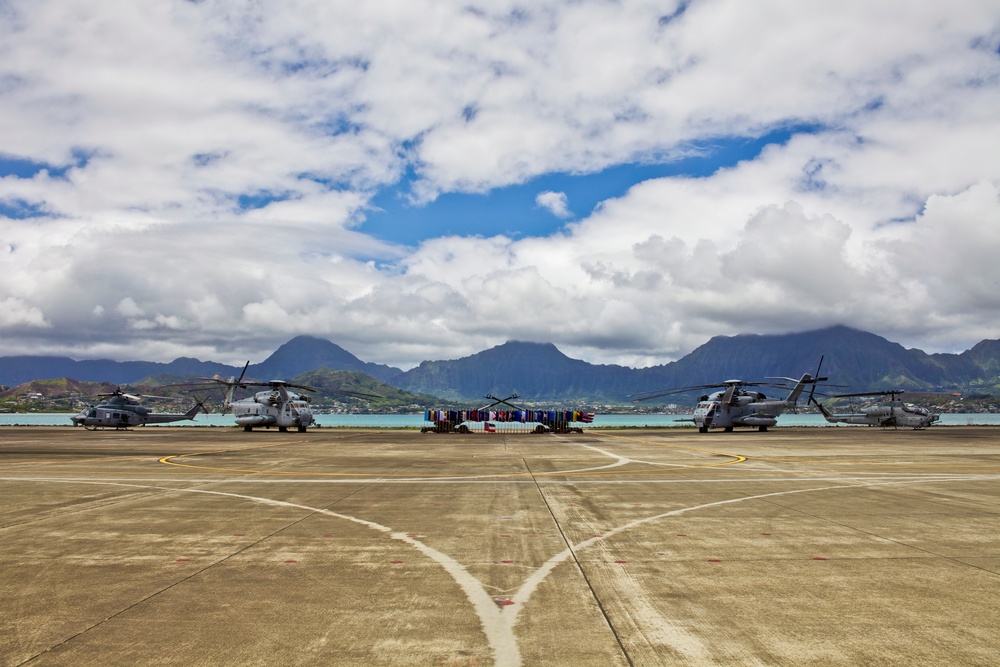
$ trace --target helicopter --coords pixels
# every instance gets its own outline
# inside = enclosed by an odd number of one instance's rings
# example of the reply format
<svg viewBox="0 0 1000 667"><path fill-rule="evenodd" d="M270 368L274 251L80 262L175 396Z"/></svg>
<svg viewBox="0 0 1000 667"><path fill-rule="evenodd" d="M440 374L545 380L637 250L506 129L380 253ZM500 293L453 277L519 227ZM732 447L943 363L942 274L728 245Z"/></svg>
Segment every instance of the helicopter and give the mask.
<svg viewBox="0 0 1000 667"><path fill-rule="evenodd" d="M298 432L305 432L314 419L307 395L289 391L289 389L300 389L304 391L317 391L313 388L277 380L266 382L244 381L244 376L249 365L249 360L238 378L230 377L228 380L216 377L203 377L198 379L216 383L226 386L226 392L223 402L223 413L231 409L238 425L243 426L245 431L252 431L253 427L266 427L277 426L279 431L286 432L290 426L296 428ZM234 400L234 395L236 388L267 387L268 389L256 392L250 397Z"/></svg>
<svg viewBox="0 0 1000 667"><path fill-rule="evenodd" d="M288 390L295 389L315 393L318 389L305 385L295 384L281 380L274 380L263 382L244 380L244 376L249 365L249 360L238 378L203 377L198 379L226 386L226 392L223 402L223 412L232 410L237 424L243 427L244 431L252 431L254 427L266 427L276 426L280 432L286 432L291 426L303 434L315 421L308 395ZM252 396L234 401L234 393L237 388L249 388L251 387L267 387L263 390L255 392ZM341 393L364 397L379 398L377 395L358 392L341 391Z"/></svg>
<svg viewBox="0 0 1000 667"><path fill-rule="evenodd" d="M770 387L787 388L786 384L763 382L746 382L736 379L727 380L722 383L691 386L658 392L649 392L645 395L637 394L634 403L665 396L684 393L700 389L721 389L713 393L700 396L691 421L695 423L700 433L706 433L711 428L721 428L726 432L732 432L735 427L755 427L763 433L777 423L777 418L787 409L795 410L798 399L807 385L814 384L829 379L819 376L819 366L815 377L806 372L798 379L783 377L770 377L765 379L796 383L785 399L769 399L761 392L747 387Z"/></svg>
<svg viewBox="0 0 1000 667"><path fill-rule="evenodd" d="M194 419L199 410L204 410L203 402L199 402L184 414L156 413L149 408L139 404L143 398L166 398L153 396L142 396L126 393L118 386L113 392L98 395L108 399L95 406L90 406L70 418L74 426L83 426L89 430L94 430L110 427L120 430L133 426L143 426L147 424L166 423Z"/></svg>
<svg viewBox="0 0 1000 667"><path fill-rule="evenodd" d="M940 415L918 406L904 402L898 398L905 390L879 391L832 395L831 398L888 396L889 400L877 406L866 408L857 413L833 414L810 394L809 401L815 404L828 422L837 423L855 424L896 428L900 426L921 429L928 427L940 419Z"/></svg>

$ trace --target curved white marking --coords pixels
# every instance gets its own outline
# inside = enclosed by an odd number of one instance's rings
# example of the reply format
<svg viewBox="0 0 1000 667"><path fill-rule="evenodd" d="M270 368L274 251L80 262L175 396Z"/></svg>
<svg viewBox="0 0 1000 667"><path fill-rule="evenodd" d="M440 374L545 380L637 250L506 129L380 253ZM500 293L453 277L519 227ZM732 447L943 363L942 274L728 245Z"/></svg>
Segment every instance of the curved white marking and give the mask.
<svg viewBox="0 0 1000 667"><path fill-rule="evenodd" d="M596 447L582 443L573 443L579 446L586 448L606 456L618 459L615 463L605 466L597 467L584 470L596 470L604 468L616 467L630 463L634 463L664 467L676 467L680 468L689 467L689 464L681 464L667 463L648 461L626 457L606 451Z"/></svg>
<svg viewBox="0 0 1000 667"><path fill-rule="evenodd" d="M118 482L103 482L76 480L45 479L46 482L60 482L124 487L188 493L195 493L235 498L267 505L305 510L356 523L380 532L389 534L391 538L409 543L440 565L460 586L475 609L494 655L496 665L504 667L518 667L521 663L519 648L512 631L512 624L504 622L500 608L478 580L469 573L466 568L453 558L403 533L393 532L391 528L371 521L321 508L256 496L203 489L180 488L141 484L129 484ZM19 478L19 481L35 481L31 478Z"/></svg>
<svg viewBox="0 0 1000 667"><path fill-rule="evenodd" d="M197 493L235 498L268 505L300 509L350 521L387 534L392 538L408 543L442 566L463 590L476 611L494 656L495 664L501 667L520 667L521 659L514 629L521 609L529 600L539 584L561 563L577 552L585 549L607 538L642 524L696 510L757 499L828 490L839 490L849 488L966 479L970 476L950 477L935 476L928 478L917 478L902 480L843 479L840 484L806 489L797 489L735 498L691 506L631 521L606 531L599 537L593 537L571 546L552 557L527 578L511 599L515 604L503 612L486 590L482 583L470 574L465 567L453 558L401 532L392 532L391 528L371 521L321 508L255 496L219 491L106 481L48 478L12 477L11 481L36 481L115 486L187 493ZM699 653L698 640L682 630L668 626L666 632L673 630L672 640L675 647L690 655ZM848 482L860 482L852 485Z"/></svg>

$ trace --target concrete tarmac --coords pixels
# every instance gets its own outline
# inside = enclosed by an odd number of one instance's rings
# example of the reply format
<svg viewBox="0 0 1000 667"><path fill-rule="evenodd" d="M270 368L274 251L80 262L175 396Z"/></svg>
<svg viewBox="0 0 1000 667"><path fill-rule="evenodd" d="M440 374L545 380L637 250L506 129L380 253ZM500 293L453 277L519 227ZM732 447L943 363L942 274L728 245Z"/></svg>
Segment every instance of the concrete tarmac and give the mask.
<svg viewBox="0 0 1000 667"><path fill-rule="evenodd" d="M593 430L568 435L424 434L413 431L314 429L304 434L203 427L150 427L120 432L54 427L2 427L0 436L0 666L223 665L594 665L996 665L1000 654L1000 428L939 426L923 431L843 427L700 433L692 429Z"/></svg>

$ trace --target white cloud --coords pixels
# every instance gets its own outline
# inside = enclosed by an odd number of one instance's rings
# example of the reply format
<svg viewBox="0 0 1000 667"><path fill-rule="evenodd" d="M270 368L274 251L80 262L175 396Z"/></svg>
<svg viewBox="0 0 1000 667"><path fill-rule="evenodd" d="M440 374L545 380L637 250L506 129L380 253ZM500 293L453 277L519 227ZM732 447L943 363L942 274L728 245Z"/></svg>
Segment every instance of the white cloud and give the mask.
<svg viewBox="0 0 1000 667"><path fill-rule="evenodd" d="M367 360L403 365L475 352L510 338L546 340L590 361L644 364L665 362L718 334L792 330L843 322L930 349L957 350L1000 333L997 271L1000 171L1000 36L992 3L924 4L851 1L828 7L712 0L690 4L669 22L680 3L632 2L441 3L430 0L350 5L294 0L279 5L215 1L158 4L15 0L0 26L0 155L35 163L36 173L0 177L0 212L26 205L38 215L23 220L0 217L0 338L11 353L64 352L125 358L195 355L238 363L302 332L331 338ZM576 174L689 153L693 147L805 124L814 128L747 161L707 176L646 180L549 238L438 237L413 250L388 246L355 230L377 189L413 175L413 198L426 202L445 192L480 192L550 174ZM573 217L565 193L547 189L535 201L561 219Z"/></svg>
<svg viewBox="0 0 1000 667"><path fill-rule="evenodd" d="M115 309L117 313L127 318L139 318L145 316L145 311L137 305L134 299L130 297L126 297L119 302Z"/></svg>
<svg viewBox="0 0 1000 667"><path fill-rule="evenodd" d="M538 194L535 199L536 205L548 210L557 217L562 218L567 218L572 216L572 212L569 210L567 194L561 192L545 191Z"/></svg>
<svg viewBox="0 0 1000 667"><path fill-rule="evenodd" d="M51 327L41 310L26 303L22 300L13 296L0 300L0 327L14 329L20 329L26 327L30 329Z"/></svg>

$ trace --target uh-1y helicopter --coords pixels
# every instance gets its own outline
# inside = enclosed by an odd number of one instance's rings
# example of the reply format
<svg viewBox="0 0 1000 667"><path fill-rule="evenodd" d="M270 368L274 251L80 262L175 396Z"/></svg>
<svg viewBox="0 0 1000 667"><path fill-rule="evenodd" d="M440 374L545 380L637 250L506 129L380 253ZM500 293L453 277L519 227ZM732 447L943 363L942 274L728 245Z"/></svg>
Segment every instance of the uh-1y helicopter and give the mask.
<svg viewBox="0 0 1000 667"><path fill-rule="evenodd" d="M829 379L819 376L819 367L816 378L807 372L798 379L783 377L771 377L767 380L781 380L782 384L771 382L746 382L734 379L715 384L699 385L637 395L632 401L636 402L703 389L721 389L710 394L700 396L692 418L700 433L706 433L711 428L722 428L726 432L732 432L735 427L755 427L760 431L766 431L777 423L777 418L787 409L794 410L805 387ZM762 392L746 387L764 387L787 388L785 383L795 383L785 399L768 399Z"/></svg>
<svg viewBox="0 0 1000 667"><path fill-rule="evenodd" d="M830 395L834 398L888 396L889 400L875 406L866 408L857 413L833 414L810 394L809 401L817 406L827 422L887 427L911 427L915 429L924 429L940 419L940 415L932 412L925 408L904 402L898 398L905 390L880 391Z"/></svg>
<svg viewBox="0 0 1000 667"><path fill-rule="evenodd" d="M90 406L70 418L75 426L83 426L89 430L95 430L105 428L125 429L131 426L143 426L147 424L167 423L194 419L199 410L205 410L201 401L184 414L156 413L139 403L145 398L166 398L154 396L143 396L126 393L118 386L113 392L98 395L108 399L95 406Z"/></svg>

